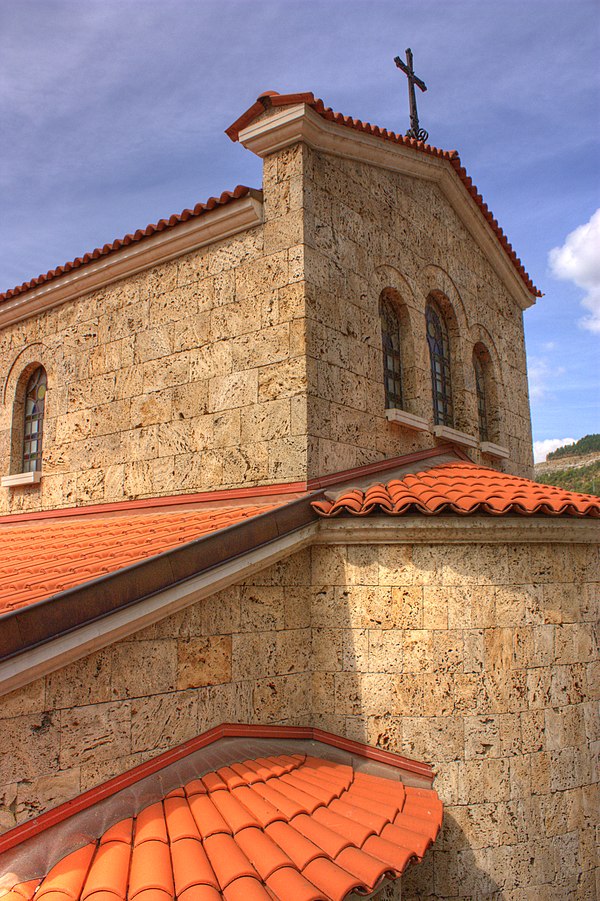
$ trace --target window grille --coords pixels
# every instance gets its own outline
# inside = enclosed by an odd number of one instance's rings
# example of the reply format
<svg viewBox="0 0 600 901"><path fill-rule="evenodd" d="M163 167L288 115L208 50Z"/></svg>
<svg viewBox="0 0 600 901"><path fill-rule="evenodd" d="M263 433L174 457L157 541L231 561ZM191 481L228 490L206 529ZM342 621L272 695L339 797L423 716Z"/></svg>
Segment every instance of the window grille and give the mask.
<svg viewBox="0 0 600 901"><path fill-rule="evenodd" d="M23 472L37 471L41 470L42 458L42 444L45 401L47 386L47 376L43 367L39 367L32 374L26 386L24 410L23 468Z"/></svg>
<svg viewBox="0 0 600 901"><path fill-rule="evenodd" d="M478 411L479 435L481 441L489 441L488 415L487 408L486 387L484 367L480 356L475 352L473 358L473 362L475 375Z"/></svg>
<svg viewBox="0 0 600 901"><path fill-rule="evenodd" d="M403 409L402 372L401 347L401 335L399 318L395 304L383 293L380 300L380 314L382 338L383 364L383 370L385 390L385 405L386 409L390 408Z"/></svg>
<svg viewBox="0 0 600 901"><path fill-rule="evenodd" d="M434 419L435 425L454 426L451 379L450 347L447 326L442 313L436 303L431 300L426 305L426 315L427 337L429 347L430 357Z"/></svg>

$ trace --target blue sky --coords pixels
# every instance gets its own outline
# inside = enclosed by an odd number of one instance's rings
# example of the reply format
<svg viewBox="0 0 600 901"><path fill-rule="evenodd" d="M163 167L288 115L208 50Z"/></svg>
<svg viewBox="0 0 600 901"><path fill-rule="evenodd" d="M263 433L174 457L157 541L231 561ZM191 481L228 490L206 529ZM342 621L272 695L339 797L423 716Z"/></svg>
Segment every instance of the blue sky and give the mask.
<svg viewBox="0 0 600 901"><path fill-rule="evenodd" d="M600 324L600 217L591 220L600 203L598 164L600 157L600 8L596 0L505 0L495 3L478 0L355 0L262 0L84 0L7 0L0 4L0 116L4 136L0 167L0 290L7 289L111 240L239 184L261 185L261 161L225 137L223 130L265 89L284 91L311 90L337 110L402 132L409 126L405 79L392 62L409 45L428 91L418 97L421 122L435 145L456 150L544 296L525 316L535 440L548 442L600 430L598 368Z"/></svg>

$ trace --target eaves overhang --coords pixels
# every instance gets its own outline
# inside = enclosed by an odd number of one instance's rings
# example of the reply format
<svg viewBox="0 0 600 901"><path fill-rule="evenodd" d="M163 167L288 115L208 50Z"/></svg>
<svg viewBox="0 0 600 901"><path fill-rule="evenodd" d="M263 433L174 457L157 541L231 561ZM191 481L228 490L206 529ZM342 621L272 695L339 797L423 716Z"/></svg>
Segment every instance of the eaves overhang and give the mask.
<svg viewBox="0 0 600 901"><path fill-rule="evenodd" d="M0 294L0 328L16 323L33 315L107 286L125 277L130 276L261 224L263 220L262 192L241 186L233 192L226 192L218 199L214 198L189 210L117 240L22 285Z"/></svg>
<svg viewBox="0 0 600 901"><path fill-rule="evenodd" d="M258 102L227 130L228 135L262 158L297 142L303 142L313 149L351 160L365 163L435 183L447 199L521 309L529 308L541 294L533 284L498 225L467 175L456 152L443 151L415 141L402 140L396 135L338 114L328 117L311 95L289 95L288 105L283 105L286 96L263 97L262 116L258 112ZM269 109L269 115L264 115L265 109Z"/></svg>
<svg viewBox="0 0 600 901"><path fill-rule="evenodd" d="M314 492L276 508L101 577L0 616L0 695L16 689L47 673L158 621L300 549L310 542L319 525L311 504L321 493Z"/></svg>

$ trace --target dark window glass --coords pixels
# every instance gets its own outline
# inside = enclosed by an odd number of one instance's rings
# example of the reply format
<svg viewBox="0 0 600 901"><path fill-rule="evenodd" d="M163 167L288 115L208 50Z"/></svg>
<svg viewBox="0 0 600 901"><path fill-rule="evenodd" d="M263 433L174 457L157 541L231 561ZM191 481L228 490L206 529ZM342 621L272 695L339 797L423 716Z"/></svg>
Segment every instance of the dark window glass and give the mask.
<svg viewBox="0 0 600 901"><path fill-rule="evenodd" d="M383 370L385 390L385 403L386 409L391 408L403 409L401 343L400 325L397 310L393 302L383 294L380 301L380 314L382 337L383 361Z"/></svg>
<svg viewBox="0 0 600 901"><path fill-rule="evenodd" d="M450 350L447 326L442 313L437 305L433 301L429 301L426 308L427 337L430 354L434 419L435 424L453 427L453 413L451 379Z"/></svg>
<svg viewBox="0 0 600 901"><path fill-rule="evenodd" d="M32 375L27 384L25 396L23 458L23 471L25 472L41 470L42 454L43 420L44 416L45 398L47 387L47 377L44 369L40 366Z"/></svg>
<svg viewBox="0 0 600 901"><path fill-rule="evenodd" d="M481 441L489 441L488 417L484 368L481 360L475 352L473 360L475 375L477 397L478 409L479 435Z"/></svg>

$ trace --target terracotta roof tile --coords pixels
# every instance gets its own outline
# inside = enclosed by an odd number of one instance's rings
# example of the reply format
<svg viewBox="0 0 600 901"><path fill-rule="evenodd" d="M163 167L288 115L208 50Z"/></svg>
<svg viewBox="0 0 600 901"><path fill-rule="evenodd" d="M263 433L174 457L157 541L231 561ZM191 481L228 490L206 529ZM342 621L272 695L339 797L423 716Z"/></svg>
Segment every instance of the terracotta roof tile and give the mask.
<svg viewBox="0 0 600 901"><path fill-rule="evenodd" d="M217 207L225 205L233 201L258 192L246 186L239 185L232 191L225 191L218 197L211 197L204 203L198 203L191 209L187 209L166 219L161 219L156 222L123 237L94 250L9 290L0 294L0 303L65 274L70 272L107 255L192 219L208 213Z"/></svg>
<svg viewBox="0 0 600 901"><path fill-rule="evenodd" d="M299 901L342 901L350 892L370 893L385 879L401 875L410 861L420 861L442 825L442 806L434 790L419 790L416 795L397 781L353 772L352 768L301 755L244 762L247 779L242 787L225 787L220 775L205 776L138 812L137 817L114 824L98 840L65 856L42 878L35 897L53 901L174 901L248 901L278 898ZM341 801L317 801L314 813L289 814L289 790L304 792L292 786L286 770L304 785L323 786L323 797L330 797L333 776L342 787ZM254 804L265 805L258 791L265 790L282 806L274 809L278 819L265 825L255 818ZM31 901L39 880L14 886L6 897L7 901ZM409 803L422 814L420 831L402 825L402 818ZM365 799L366 786L378 797L377 812L370 814ZM266 782L249 782L259 772L265 773ZM291 807L308 807L303 797ZM199 784L206 794L189 792ZM352 799L361 801L361 806L349 804ZM391 798L387 805L380 799Z"/></svg>
<svg viewBox="0 0 600 901"><path fill-rule="evenodd" d="M198 509L182 509L166 512L150 511L110 515L106 514L71 517L0 523L0 540L4 549L0 565L0 614L22 607L190 542L208 534L235 524L281 505L281 501L274 504L221 507L202 506Z"/></svg>
<svg viewBox="0 0 600 901"><path fill-rule="evenodd" d="M465 462L456 462L442 465L381 484L374 485L364 491L355 488L344 491L334 500L314 501L311 506L320 516L331 517L344 514L359 516L374 514L400 515L414 513L434 514L452 512L464 515L485 513L495 515L509 514L590 517L600 517L600 498L586 494L580 494Z"/></svg>
<svg viewBox="0 0 600 901"><path fill-rule="evenodd" d="M377 137L447 161L452 167L496 236L506 254L530 293L535 296L542 296L541 292L537 289L495 218L462 165L458 152L454 150L447 151L389 130L334 111L311 92L279 95L276 91L267 91L260 95L256 102L225 131L232 141L238 141L239 133L268 108L305 103L309 106L321 117L336 124L372 135Z"/></svg>

